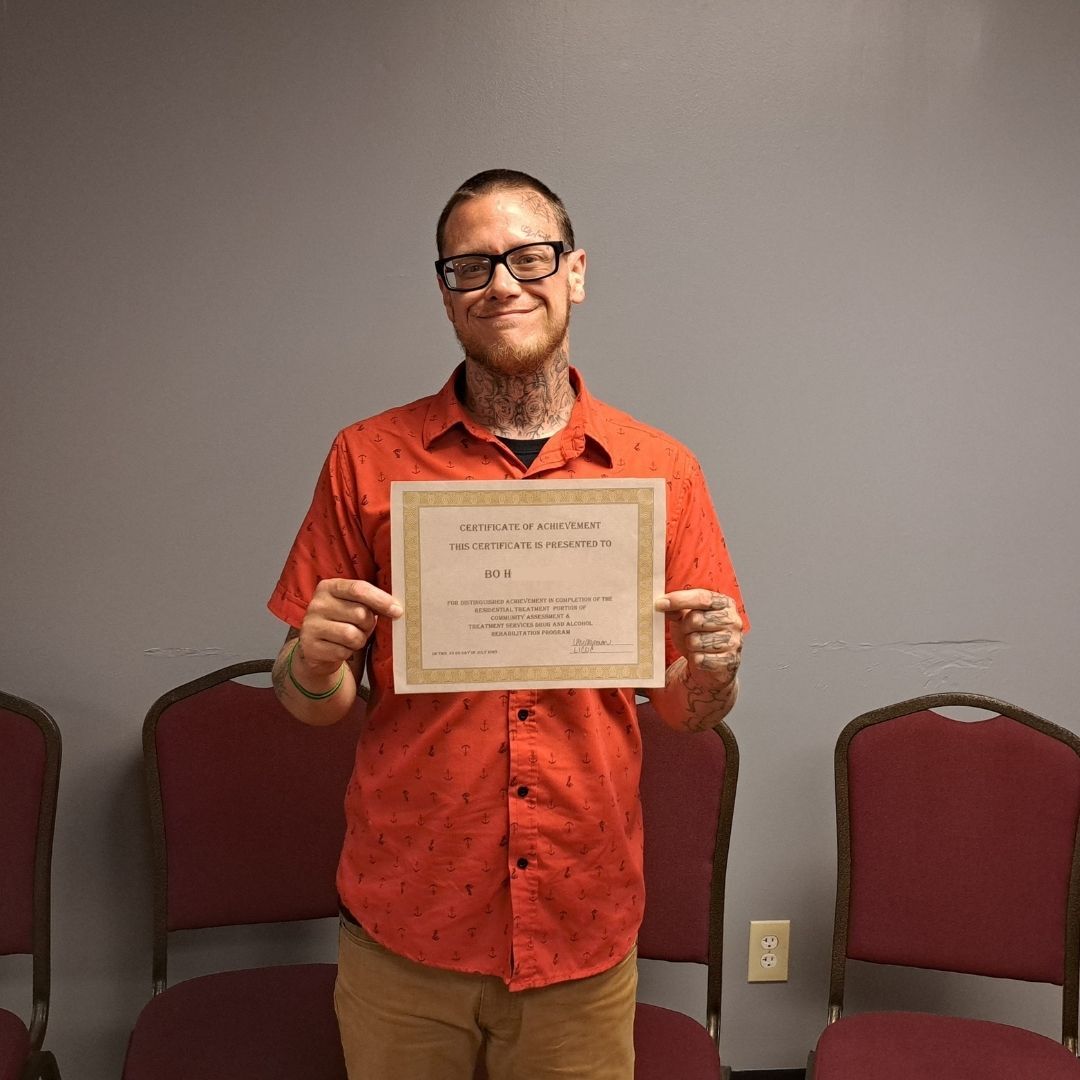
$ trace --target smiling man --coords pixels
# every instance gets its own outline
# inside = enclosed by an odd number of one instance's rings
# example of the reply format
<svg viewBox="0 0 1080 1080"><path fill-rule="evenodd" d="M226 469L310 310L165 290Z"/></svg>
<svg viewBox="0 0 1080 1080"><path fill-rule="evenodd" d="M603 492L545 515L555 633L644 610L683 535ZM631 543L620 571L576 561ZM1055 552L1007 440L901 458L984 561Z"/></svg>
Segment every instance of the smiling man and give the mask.
<svg viewBox="0 0 1080 1080"><path fill-rule="evenodd" d="M643 910L642 827L638 798L641 742L632 689L524 690L418 695L394 694L391 624L404 610L390 591L390 482L396 479L550 479L663 476L667 485L666 591L656 606L667 613L667 684L649 693L660 715L674 728L691 731L718 724L736 703L745 609L702 473L694 456L676 440L593 398L569 360L569 312L585 299L586 261L561 200L535 177L494 169L467 180L448 201L437 224L437 286L465 358L438 393L355 424L338 434L269 607L291 627L273 670L278 697L295 717L310 724L334 723L352 707L365 668L372 688L367 720L346 798L347 829L337 879L342 911L336 1006L350 1080L470 1080L480 1056L493 1080L632 1080L637 933Z"/></svg>

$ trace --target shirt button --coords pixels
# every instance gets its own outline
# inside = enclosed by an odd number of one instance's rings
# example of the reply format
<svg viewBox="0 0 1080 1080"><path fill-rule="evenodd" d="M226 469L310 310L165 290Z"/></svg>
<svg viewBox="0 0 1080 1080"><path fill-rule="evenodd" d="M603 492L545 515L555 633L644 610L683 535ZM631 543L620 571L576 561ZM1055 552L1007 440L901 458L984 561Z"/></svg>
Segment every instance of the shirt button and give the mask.
<svg viewBox="0 0 1080 1080"><path fill-rule="evenodd" d="M517 864L518 868L522 869L526 869L529 864L526 858L522 857L517 860Z"/></svg>
<svg viewBox="0 0 1080 1080"><path fill-rule="evenodd" d="M522 721L529 719L530 714L529 710L522 708L517 712L517 718Z"/></svg>
<svg viewBox="0 0 1080 1080"><path fill-rule="evenodd" d="M523 785L517 788L517 793L519 797L524 798L528 795L529 791L528 787Z"/></svg>

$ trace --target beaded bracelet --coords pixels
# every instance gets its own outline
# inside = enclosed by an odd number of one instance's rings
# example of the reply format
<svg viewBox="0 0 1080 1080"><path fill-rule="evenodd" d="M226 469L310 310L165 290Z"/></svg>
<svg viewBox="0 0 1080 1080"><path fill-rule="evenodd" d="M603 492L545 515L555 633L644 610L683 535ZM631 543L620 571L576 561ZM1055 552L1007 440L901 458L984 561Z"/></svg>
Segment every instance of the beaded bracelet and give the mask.
<svg viewBox="0 0 1080 1080"><path fill-rule="evenodd" d="M328 699L338 692L342 685L344 680L346 664L342 663L337 681L330 689L319 693L311 692L300 684L295 677L292 669L293 657L299 645L299 638L287 657L286 666L286 672L291 683L306 699L317 701Z"/></svg>

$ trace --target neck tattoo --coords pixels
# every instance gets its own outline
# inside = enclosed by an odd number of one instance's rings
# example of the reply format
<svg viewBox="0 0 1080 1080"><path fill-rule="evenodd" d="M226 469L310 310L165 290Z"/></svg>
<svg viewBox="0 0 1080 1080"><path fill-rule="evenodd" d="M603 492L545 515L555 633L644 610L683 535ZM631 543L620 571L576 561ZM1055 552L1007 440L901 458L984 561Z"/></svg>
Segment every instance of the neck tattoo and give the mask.
<svg viewBox="0 0 1080 1080"><path fill-rule="evenodd" d="M465 404L476 420L494 434L519 439L543 438L554 434L566 426L576 397L570 382L568 353L562 348L547 363L530 372L510 375L493 372L468 359L465 371Z"/></svg>

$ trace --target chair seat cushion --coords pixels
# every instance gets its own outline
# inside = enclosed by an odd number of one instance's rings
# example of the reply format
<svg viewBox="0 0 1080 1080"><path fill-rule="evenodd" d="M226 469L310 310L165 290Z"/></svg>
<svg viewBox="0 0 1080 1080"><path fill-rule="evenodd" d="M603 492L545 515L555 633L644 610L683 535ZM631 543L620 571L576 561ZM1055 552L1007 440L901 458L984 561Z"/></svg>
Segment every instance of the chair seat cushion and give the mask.
<svg viewBox="0 0 1080 1080"><path fill-rule="evenodd" d="M716 1045L705 1028L685 1014L660 1007L639 1002L636 1007L634 1028L635 1061L634 1080L721 1080L722 1068Z"/></svg>
<svg viewBox="0 0 1080 1080"><path fill-rule="evenodd" d="M0 1008L0 1080L17 1080L31 1052L31 1043L28 1030L22 1020L16 1014Z"/></svg>
<svg viewBox="0 0 1080 1080"><path fill-rule="evenodd" d="M180 982L155 997L143 1008L130 1038L123 1074L124 1080L272 1080L347 1080L333 1001L336 966L331 964L281 966L217 973Z"/></svg>
<svg viewBox="0 0 1080 1080"><path fill-rule="evenodd" d="M1043 1080L1077 1080L1080 1076L1080 1061L1059 1043L1026 1029L985 1021L917 1013L889 1012L858 1014L845 1017L825 1029L818 1042L814 1062L813 1080L910 1080L915 1076L946 1080L1017 1080L1022 1077Z"/></svg>

